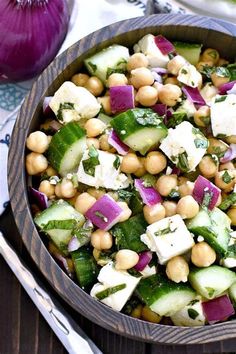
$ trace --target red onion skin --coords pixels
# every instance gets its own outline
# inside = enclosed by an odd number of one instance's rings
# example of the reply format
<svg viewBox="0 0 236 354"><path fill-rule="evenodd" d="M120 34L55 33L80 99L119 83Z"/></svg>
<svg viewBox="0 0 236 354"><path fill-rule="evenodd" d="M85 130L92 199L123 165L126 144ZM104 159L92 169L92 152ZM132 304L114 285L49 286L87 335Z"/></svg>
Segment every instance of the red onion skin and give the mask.
<svg viewBox="0 0 236 354"><path fill-rule="evenodd" d="M32 1L22 0L18 1L14 0L0 0L0 30L1 40L0 55L0 82L26 80L38 75L52 60L56 55L65 37L68 28L69 18L68 6L66 0L30 0Z"/></svg>
<svg viewBox="0 0 236 354"><path fill-rule="evenodd" d="M166 39L166 38L161 35L157 35L155 38L155 43L156 45L162 53L164 55L168 54L175 51L175 48L171 42Z"/></svg>
<svg viewBox="0 0 236 354"><path fill-rule="evenodd" d="M229 299L227 295L224 295L206 302L202 302L203 310L207 319L210 324L214 324L214 323L226 320L229 317L235 313L233 306Z"/></svg>
<svg viewBox="0 0 236 354"><path fill-rule="evenodd" d="M226 163L236 158L236 144L230 144L229 148L224 155L220 160L221 163Z"/></svg>
<svg viewBox="0 0 236 354"><path fill-rule="evenodd" d="M149 264L152 258L152 253L149 251L145 251L139 254L139 259L138 263L134 266L135 270L139 271L143 271L145 267Z"/></svg>

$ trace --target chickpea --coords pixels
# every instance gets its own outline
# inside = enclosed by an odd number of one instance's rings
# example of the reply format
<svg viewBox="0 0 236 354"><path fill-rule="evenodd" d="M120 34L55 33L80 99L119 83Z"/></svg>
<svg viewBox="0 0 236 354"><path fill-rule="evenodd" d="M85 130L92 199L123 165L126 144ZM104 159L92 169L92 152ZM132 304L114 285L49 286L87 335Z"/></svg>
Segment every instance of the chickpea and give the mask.
<svg viewBox="0 0 236 354"><path fill-rule="evenodd" d="M159 193L163 196L168 196L173 189L176 189L177 185L177 176L175 175L164 175L160 177L159 177L156 183L156 188Z"/></svg>
<svg viewBox="0 0 236 354"><path fill-rule="evenodd" d="M153 311L146 305L147 306L144 306L142 310L141 317L142 319L147 321L149 322L156 323L160 323L160 322L162 318L162 317Z"/></svg>
<svg viewBox="0 0 236 354"><path fill-rule="evenodd" d="M184 58L180 55L177 55L169 61L167 65L167 70L173 75L177 76L179 72L179 71L186 63L186 59Z"/></svg>
<svg viewBox="0 0 236 354"><path fill-rule="evenodd" d="M75 202L75 209L83 215L91 208L96 201L96 198L95 198L89 194L85 192L83 193L81 193L77 198Z"/></svg>
<svg viewBox="0 0 236 354"><path fill-rule="evenodd" d="M214 160L212 159L211 155L205 155L200 162L198 167L202 175L207 178L211 178L215 176L218 170L218 167Z"/></svg>
<svg viewBox="0 0 236 354"><path fill-rule="evenodd" d="M154 87L150 86L143 86L139 88L135 98L142 106L149 107L153 106L157 101L158 97L158 95L157 91Z"/></svg>
<svg viewBox="0 0 236 354"><path fill-rule="evenodd" d="M183 197L178 201L177 206L177 214L178 214L184 219L192 218L198 214L199 210L199 205L191 195L188 195Z"/></svg>
<svg viewBox="0 0 236 354"><path fill-rule="evenodd" d="M92 233L91 236L91 245L99 251L100 250L107 250L111 248L113 244L113 239L111 234L107 231L101 230L102 229L98 229Z"/></svg>
<svg viewBox="0 0 236 354"><path fill-rule="evenodd" d="M88 148L92 146L93 146L97 149L101 148L100 147L99 140L95 138L87 138L86 140L86 144Z"/></svg>
<svg viewBox="0 0 236 354"><path fill-rule="evenodd" d="M232 207L233 208L230 208L227 212L228 217L231 219L231 224L234 226L236 226L236 208Z"/></svg>
<svg viewBox="0 0 236 354"><path fill-rule="evenodd" d="M185 257L179 256L175 256L168 261L166 269L166 273L168 278L173 281L177 283L182 282L187 282L189 273L189 268L188 264L184 258Z"/></svg>
<svg viewBox="0 0 236 354"><path fill-rule="evenodd" d="M185 184L187 183L185 182L189 182L189 179L188 178L183 176L179 176L177 180L178 180L178 184L179 186Z"/></svg>
<svg viewBox="0 0 236 354"><path fill-rule="evenodd" d="M164 85L156 81L155 81L153 85L152 85L157 91L158 93L158 95Z"/></svg>
<svg viewBox="0 0 236 354"><path fill-rule="evenodd" d="M139 260L139 254L129 249L121 249L123 250L119 250L116 254L115 259L116 260L115 267L118 270L125 270L129 269L133 267L137 264Z"/></svg>
<svg viewBox="0 0 236 354"><path fill-rule="evenodd" d="M48 180L44 180L40 183L39 187L39 191L43 193L49 198L53 197L55 194L55 186L51 184L50 183Z"/></svg>
<svg viewBox="0 0 236 354"><path fill-rule="evenodd" d="M175 85L180 86L180 82L178 81L176 77L172 76L171 78L170 76L168 77L164 80L164 84L171 84Z"/></svg>
<svg viewBox="0 0 236 354"><path fill-rule="evenodd" d="M179 86L170 84L165 84L167 85L163 85L159 92L159 99L161 103L165 104L170 107L175 106L180 99L182 94L182 92Z"/></svg>
<svg viewBox="0 0 236 354"><path fill-rule="evenodd" d="M74 208L75 204L77 198L81 193L80 194L77 190L76 193L73 197L69 198L68 197L68 201Z"/></svg>
<svg viewBox="0 0 236 354"><path fill-rule="evenodd" d="M205 242L203 241L196 244L192 247L191 255L191 259L192 263L198 267L207 267L214 263L216 259L216 255L215 251Z"/></svg>
<svg viewBox="0 0 236 354"><path fill-rule="evenodd" d="M148 224L151 224L164 218L166 214L166 211L163 205L159 203L158 204L152 205L146 205L143 207L143 211L144 217Z"/></svg>
<svg viewBox="0 0 236 354"><path fill-rule="evenodd" d="M128 206L126 202L125 202L120 201L116 203L121 207L122 210L123 208L123 211L119 219L119 222L123 222L127 220L128 220L132 213L131 209Z"/></svg>
<svg viewBox="0 0 236 354"><path fill-rule="evenodd" d="M134 173L140 166L140 162L138 158L135 153L128 153L128 154L124 156L121 163L121 167L120 168L122 172L127 173Z"/></svg>
<svg viewBox="0 0 236 354"><path fill-rule="evenodd" d="M218 66L223 66L229 64L229 61L223 58L219 58L217 65Z"/></svg>
<svg viewBox="0 0 236 354"><path fill-rule="evenodd" d="M218 61L220 57L218 51L214 49L210 48L206 48L208 49L204 50L201 57L202 57L202 61L206 62L209 61L213 61L213 63L215 66Z"/></svg>
<svg viewBox="0 0 236 354"><path fill-rule="evenodd" d="M57 172L52 166L48 166L48 167L45 172L46 172L47 176L51 177L56 175L57 173Z"/></svg>
<svg viewBox="0 0 236 354"><path fill-rule="evenodd" d="M226 163L220 164L219 169L220 171L225 170L234 170L234 168L235 168L233 163L232 162L228 162Z"/></svg>
<svg viewBox="0 0 236 354"><path fill-rule="evenodd" d="M214 66L214 64L212 60L210 61L199 61L196 65L196 69L201 72L204 71L205 68L210 68Z"/></svg>
<svg viewBox="0 0 236 354"><path fill-rule="evenodd" d="M45 156L39 153L34 152L30 152L26 157L26 169L29 175L35 175L40 173L46 170L48 166L48 162Z"/></svg>
<svg viewBox="0 0 236 354"><path fill-rule="evenodd" d="M194 183L189 181L186 181L188 182L182 184L178 187L178 191L181 197L181 198L188 195L192 195L192 194L194 187Z"/></svg>
<svg viewBox="0 0 236 354"><path fill-rule="evenodd" d="M58 198L62 198L61 187L61 183L57 183L55 187L55 194Z"/></svg>
<svg viewBox="0 0 236 354"><path fill-rule="evenodd" d="M99 97L97 98L98 102L102 105L104 112L108 115L110 115L112 113L111 110L110 98L107 94L107 96Z"/></svg>
<svg viewBox="0 0 236 354"><path fill-rule="evenodd" d="M164 200L163 205L165 209L165 217L169 217L174 215L178 212L176 210L177 208L177 203L173 201L165 201Z"/></svg>
<svg viewBox="0 0 236 354"><path fill-rule="evenodd" d="M147 67L149 63L147 57L142 53L134 53L129 59L127 63L127 70L130 71L131 71L138 68L143 67Z"/></svg>
<svg viewBox="0 0 236 354"><path fill-rule="evenodd" d="M209 145L207 151L210 154L220 154L224 152L228 149L228 145L222 141L215 138L209 138L208 141L209 141Z"/></svg>
<svg viewBox="0 0 236 354"><path fill-rule="evenodd" d="M131 71L131 76L130 80L132 85L136 88L138 89L143 86L149 86L153 84L154 83L154 79L152 74L150 70L144 67L140 67L142 68L138 68Z"/></svg>
<svg viewBox="0 0 236 354"><path fill-rule="evenodd" d="M93 76L89 78L85 84L84 87L89 91L95 96L97 97L97 96L101 95L104 89L104 86L101 80L95 76Z"/></svg>
<svg viewBox="0 0 236 354"><path fill-rule="evenodd" d="M234 170L221 170L223 171L218 171L215 176L215 185L221 189L226 190L224 191L229 191L233 189L235 182L235 174Z"/></svg>
<svg viewBox="0 0 236 354"><path fill-rule="evenodd" d="M74 188L72 181L68 179L64 178L63 177L61 184L60 183L61 189L61 191L62 197L66 198L70 198L74 197L77 191L76 188Z"/></svg>
<svg viewBox="0 0 236 354"><path fill-rule="evenodd" d="M106 151L113 152L117 151L108 143L108 136L109 138L108 134L104 134L100 136L99 141L101 150Z"/></svg>
<svg viewBox="0 0 236 354"><path fill-rule="evenodd" d="M136 177L141 177L145 175L146 174L145 163L145 158L143 157L138 157L140 164L140 166L134 173Z"/></svg>
<svg viewBox="0 0 236 354"><path fill-rule="evenodd" d="M205 127L209 125L210 121L210 107L208 106L201 106L194 114L194 121L197 126L201 127Z"/></svg>
<svg viewBox="0 0 236 354"><path fill-rule="evenodd" d="M232 144L230 143L236 144L236 135L232 135L227 137L225 138L227 139L225 139L227 143Z"/></svg>
<svg viewBox="0 0 236 354"><path fill-rule="evenodd" d="M72 82L77 86L85 86L86 83L90 77L89 76L89 75L81 73L79 73L74 75L73 75L71 79Z"/></svg>
<svg viewBox="0 0 236 354"><path fill-rule="evenodd" d="M91 138L97 137L98 135L102 134L102 133L105 129L106 128L106 124L97 118L90 118L92 119L88 119L84 126L86 130L87 134L88 137Z"/></svg>
<svg viewBox="0 0 236 354"><path fill-rule="evenodd" d="M105 190L104 189L88 188L87 190L87 194L88 193L95 198L98 199L104 195L105 194Z"/></svg>
<svg viewBox="0 0 236 354"><path fill-rule="evenodd" d="M131 315L131 317L140 319L141 317L143 307L140 303L139 305L135 307L132 311L130 315Z"/></svg>
<svg viewBox="0 0 236 354"><path fill-rule="evenodd" d="M124 74L120 73L113 73L108 77L107 84L108 87L121 86L126 85L128 84L128 80L126 76Z"/></svg>
<svg viewBox="0 0 236 354"><path fill-rule="evenodd" d="M230 81L230 77L228 76L220 76L215 72L214 71L211 75L211 79L215 87L219 88L222 85Z"/></svg>
<svg viewBox="0 0 236 354"><path fill-rule="evenodd" d="M160 152L156 151L153 151L148 153L145 160L144 165L147 171L151 174L157 174L164 170L166 168L167 162L165 155Z"/></svg>
<svg viewBox="0 0 236 354"><path fill-rule="evenodd" d="M35 131L29 135L26 141L26 145L28 149L34 152L39 153L44 153L48 148L49 147L49 143L47 135L41 131Z"/></svg>

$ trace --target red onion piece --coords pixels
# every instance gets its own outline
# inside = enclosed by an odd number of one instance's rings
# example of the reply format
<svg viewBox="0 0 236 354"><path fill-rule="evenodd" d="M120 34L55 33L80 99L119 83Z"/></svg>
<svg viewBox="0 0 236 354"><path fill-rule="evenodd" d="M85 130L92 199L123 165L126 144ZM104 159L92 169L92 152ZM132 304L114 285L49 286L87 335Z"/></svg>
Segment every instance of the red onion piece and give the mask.
<svg viewBox="0 0 236 354"><path fill-rule="evenodd" d="M69 19L68 3L64 0L19 0L15 1L11 0L0 0L0 27L1 39L0 62L0 79L12 81L27 80L39 74L52 60L56 55L66 35L68 27Z"/></svg>
<svg viewBox="0 0 236 354"><path fill-rule="evenodd" d="M176 174L178 177L180 175L181 171L178 167L174 166L172 170L171 174Z"/></svg>
<svg viewBox="0 0 236 354"><path fill-rule="evenodd" d="M151 107L153 111L154 110L158 115L162 116L166 115L167 111L167 105L158 103Z"/></svg>
<svg viewBox="0 0 236 354"><path fill-rule="evenodd" d="M68 252L72 252L76 250L80 247L80 244L77 237L75 236L73 236L70 240L68 244Z"/></svg>
<svg viewBox="0 0 236 354"><path fill-rule="evenodd" d="M118 222L123 211L123 210L108 194L104 194L103 196L96 201L90 209L86 212L85 216L96 226L101 229L106 231L108 230Z"/></svg>
<svg viewBox="0 0 236 354"><path fill-rule="evenodd" d="M152 187L145 187L144 184L143 180L139 179L135 179L134 181L134 185L135 187L138 191L145 205L154 205L162 202L162 199L159 193Z"/></svg>
<svg viewBox="0 0 236 354"><path fill-rule="evenodd" d="M220 158L220 162L222 163L226 163L236 158L236 144L230 144L229 148L228 149L224 155L224 156Z"/></svg>
<svg viewBox="0 0 236 354"><path fill-rule="evenodd" d="M219 93L222 95L226 94L226 92L227 94L229 90L230 91L236 83L236 80L232 81L231 81L221 85L219 88Z"/></svg>
<svg viewBox="0 0 236 354"><path fill-rule="evenodd" d="M201 95L199 89L197 87L195 88L187 86L183 86L182 89L182 90L188 99L193 103L195 103L199 105L206 105L206 103L202 96Z"/></svg>
<svg viewBox="0 0 236 354"><path fill-rule="evenodd" d="M175 51L175 48L173 44L164 37L161 35L157 35L154 40L156 45L159 49L163 55L165 55Z"/></svg>
<svg viewBox="0 0 236 354"><path fill-rule="evenodd" d="M152 252L148 251L144 251L144 252L139 253L139 259L138 263L134 266L135 270L139 271L137 272L143 271L145 267L149 264L152 258Z"/></svg>
<svg viewBox="0 0 236 354"><path fill-rule="evenodd" d="M46 115L53 113L53 112L50 107L49 104L51 100L52 96L46 96L43 101L43 113Z"/></svg>
<svg viewBox="0 0 236 354"><path fill-rule="evenodd" d="M151 68L151 71L153 71L160 75L164 75L168 73L168 70L164 68L159 67L158 67Z"/></svg>
<svg viewBox="0 0 236 354"><path fill-rule="evenodd" d="M231 302L228 296L224 295L209 301L205 302L202 303L203 310L209 324L213 324L217 322L226 320L226 319L236 313Z"/></svg>
<svg viewBox="0 0 236 354"><path fill-rule="evenodd" d="M163 82L162 76L154 71L151 71L152 75L153 75L154 81L159 83L162 84Z"/></svg>
<svg viewBox="0 0 236 354"><path fill-rule="evenodd" d="M110 99L111 109L112 113L122 112L135 107L134 93L134 89L132 85L124 85L122 86L116 86L110 87L109 91L110 93Z"/></svg>
<svg viewBox="0 0 236 354"><path fill-rule="evenodd" d="M71 278L72 276L72 274L67 262L67 259L60 254L55 252L54 254L53 252L53 255L60 265L66 272Z"/></svg>
<svg viewBox="0 0 236 354"><path fill-rule="evenodd" d="M61 129L61 128L63 125L57 121L56 120L52 120L49 125L50 127L51 128L56 132Z"/></svg>
<svg viewBox="0 0 236 354"><path fill-rule="evenodd" d="M193 192L192 194L194 199L200 204L205 204L206 196L208 194L209 194L209 198L208 205L204 205L207 206L209 210L212 210L215 206L218 200L221 190L217 187L211 182L207 179L200 175L199 175L196 180L194 186Z"/></svg>
<svg viewBox="0 0 236 354"><path fill-rule="evenodd" d="M41 210L48 208L48 200L47 196L43 193L39 191L32 187L29 187L29 193L30 199L36 203Z"/></svg>
<svg viewBox="0 0 236 354"><path fill-rule="evenodd" d="M114 130L112 130L109 135L108 139L108 143L112 146L117 150L118 154L122 155L126 155L128 153L129 149L129 147L127 145L122 142Z"/></svg>

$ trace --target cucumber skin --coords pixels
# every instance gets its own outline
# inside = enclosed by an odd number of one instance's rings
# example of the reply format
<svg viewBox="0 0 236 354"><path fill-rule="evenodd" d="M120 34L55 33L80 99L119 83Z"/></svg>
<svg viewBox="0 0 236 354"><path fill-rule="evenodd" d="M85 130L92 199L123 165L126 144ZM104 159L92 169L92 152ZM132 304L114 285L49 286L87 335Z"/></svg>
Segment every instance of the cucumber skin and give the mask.
<svg viewBox="0 0 236 354"><path fill-rule="evenodd" d="M63 158L68 151L70 147L80 139L84 139L84 150L86 147L86 134L85 130L81 128L79 124L75 122L70 122L61 128L58 132L54 134L49 145L47 156L51 166L55 169L60 173L60 169L63 159ZM81 153L81 158L82 156L83 150ZM80 161L78 161L78 165L79 163ZM78 159L79 160L79 156Z"/></svg>
<svg viewBox="0 0 236 354"><path fill-rule="evenodd" d="M197 64L200 58L200 55L202 46L201 44L187 43L176 41L177 42L173 42L173 44L178 54L184 57L190 64L195 65Z"/></svg>
<svg viewBox="0 0 236 354"><path fill-rule="evenodd" d="M97 279L98 272L98 268L96 263L93 257L89 252L89 250L85 248L82 248L77 251L72 252L71 254L74 265L77 278L78 282L82 289L84 289L88 290L93 286Z"/></svg>

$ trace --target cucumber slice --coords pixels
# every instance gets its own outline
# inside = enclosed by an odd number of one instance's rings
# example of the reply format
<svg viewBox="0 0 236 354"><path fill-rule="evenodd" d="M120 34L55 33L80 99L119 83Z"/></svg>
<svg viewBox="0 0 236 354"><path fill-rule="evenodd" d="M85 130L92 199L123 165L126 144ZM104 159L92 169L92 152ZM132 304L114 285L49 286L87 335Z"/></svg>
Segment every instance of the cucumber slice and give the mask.
<svg viewBox="0 0 236 354"><path fill-rule="evenodd" d="M147 278L141 279L141 280L136 290L141 299L151 308L151 310L157 313L161 316L171 316L178 311L185 307L191 301L196 297L196 293L189 285L182 283L177 284L177 283L171 281L158 273Z"/></svg>
<svg viewBox="0 0 236 354"><path fill-rule="evenodd" d="M192 286L199 294L208 299L212 299L218 296L228 289L236 280L236 274L232 271L226 268L214 265L206 268L193 268L190 272L189 277L189 281Z"/></svg>
<svg viewBox="0 0 236 354"><path fill-rule="evenodd" d="M136 252L141 252L148 249L146 245L140 240L140 236L145 232L147 225L147 224L142 214L140 214L132 217L126 221L121 223L116 224L113 228L112 231L113 236L116 238L116 244L118 249L128 249L132 250Z"/></svg>
<svg viewBox="0 0 236 354"><path fill-rule="evenodd" d="M61 176L65 176L69 173L75 172L75 171L79 164L83 154L86 148L86 135L85 130L81 128L79 124L75 122L71 122L64 126L53 136L49 146L48 153L48 159L53 168L57 170Z"/></svg>
<svg viewBox="0 0 236 354"><path fill-rule="evenodd" d="M111 125L114 129L122 141L131 148L136 151L138 151L142 154L145 155L148 150L152 147L158 144L162 138L166 137L168 131L166 127L162 122L161 118L151 109L136 108L122 113L117 116L111 120Z"/></svg>
<svg viewBox="0 0 236 354"><path fill-rule="evenodd" d="M47 234L54 243L64 254L68 255L67 246L70 240L73 229L73 223L78 227L82 226L85 220L84 216L78 212L68 203L62 200L59 200L43 211L34 218L34 220L39 229ZM59 221L61 225L56 228L48 229L49 223L50 222L56 225L55 221Z"/></svg>
<svg viewBox="0 0 236 354"><path fill-rule="evenodd" d="M87 69L91 75L94 75L99 78L105 83L108 77L114 72L123 73L126 71L126 65L129 58L129 52L128 48L120 45L115 44L108 47L88 58L84 62Z"/></svg>
<svg viewBox="0 0 236 354"><path fill-rule="evenodd" d="M87 248L82 248L77 251L75 251L71 254L75 269L76 274L79 284L83 290L84 289L89 290L96 281L98 273L98 269L95 261L93 257Z"/></svg>
<svg viewBox="0 0 236 354"><path fill-rule="evenodd" d="M206 242L218 253L222 256L226 255L229 241L230 237L230 220L228 216L218 208L214 208L211 212L204 209L201 209L199 213L192 219L186 222L187 228L192 232L197 235L203 236Z"/></svg>
<svg viewBox="0 0 236 354"><path fill-rule="evenodd" d="M173 42L173 43L178 54L184 57L187 61L193 65L196 65L198 62L199 61L201 52L202 44L187 43L181 42L175 41L177 42Z"/></svg>

